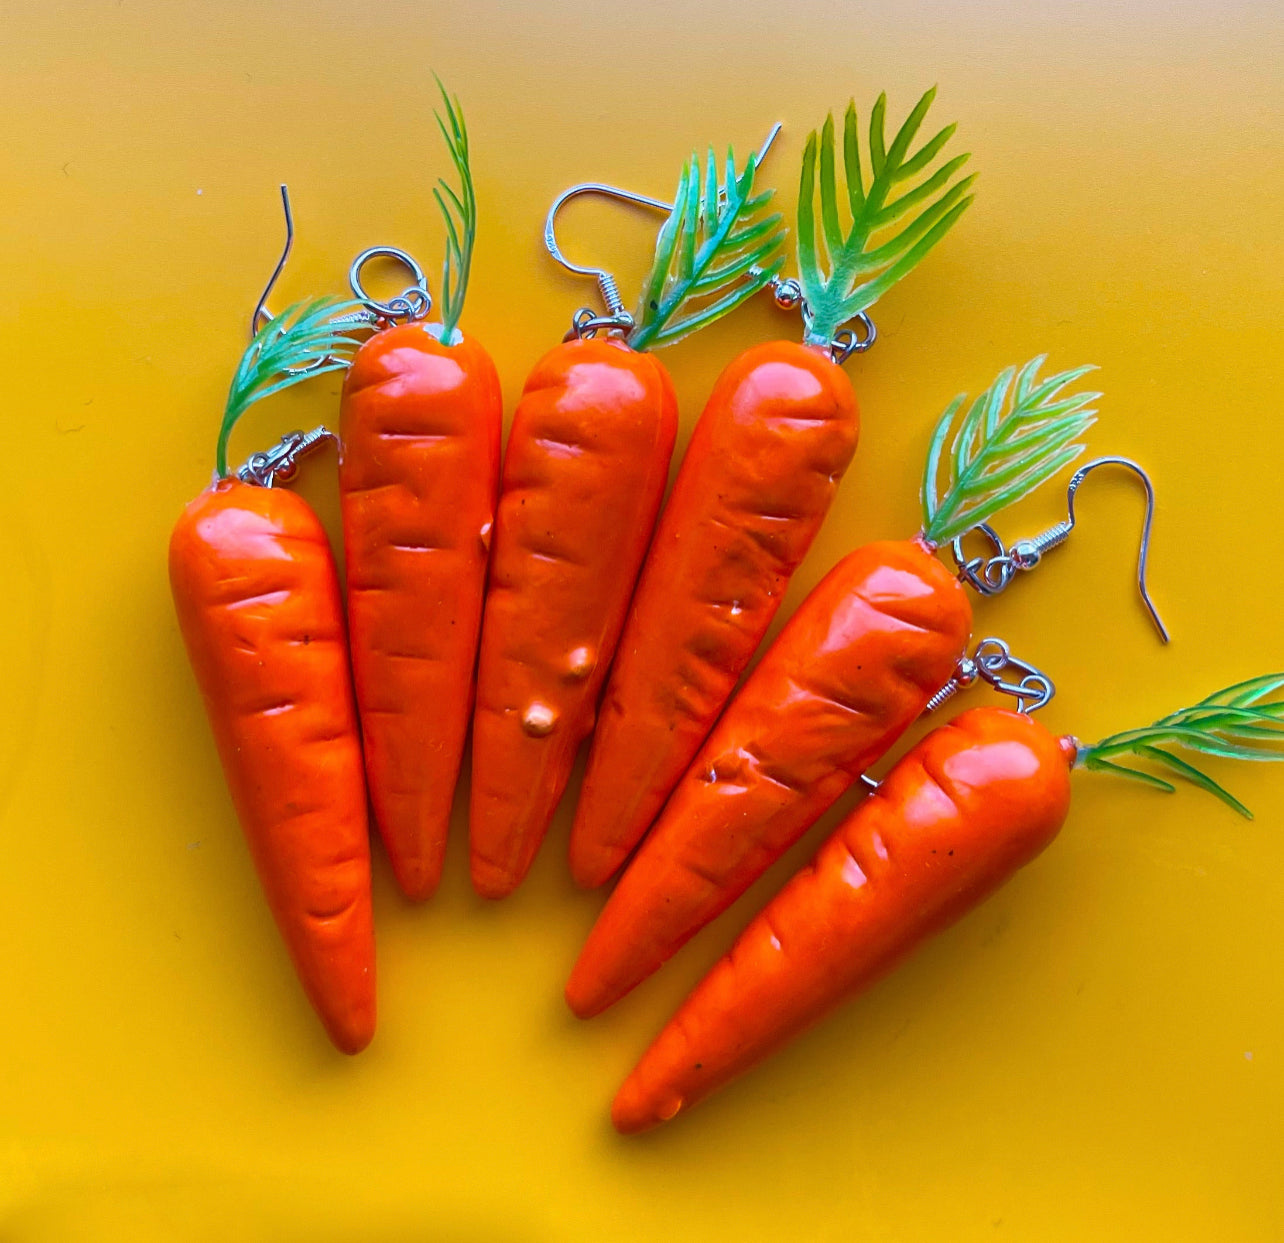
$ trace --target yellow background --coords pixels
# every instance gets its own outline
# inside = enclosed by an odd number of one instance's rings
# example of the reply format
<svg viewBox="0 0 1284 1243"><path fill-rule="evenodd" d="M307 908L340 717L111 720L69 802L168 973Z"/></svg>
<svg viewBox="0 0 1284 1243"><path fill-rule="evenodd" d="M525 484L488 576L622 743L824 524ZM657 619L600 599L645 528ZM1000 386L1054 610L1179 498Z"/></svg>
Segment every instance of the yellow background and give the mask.
<svg viewBox="0 0 1284 1243"><path fill-rule="evenodd" d="M777 117L788 127L765 172L791 211L801 141L827 110L888 90L895 120L932 81L980 175L977 204L924 268L878 306L879 346L848 365L866 413L862 448L787 607L854 541L914 532L918 475L930 423L950 397L1043 350L1057 367L1097 361L1105 397L1091 447L1142 458L1160 488L1152 584L1175 641L1160 649L1130 587L1140 496L1125 478L1099 477L1083 493L1081 534L1043 570L976 615L1058 679L1045 723L1089 737L1144 722L1221 684L1281 665L1280 520L1284 15L1276 3L762 3L289 3L50 0L6 7L0 62L0 199L5 705L0 725L0 1239L45 1240L863 1240L1274 1240L1284 1236L1280 1143L1284 1101L1284 771L1218 769L1258 814L1251 824L1191 789L1173 798L1083 773L1063 839L1007 889L866 997L715 1101L657 1135L624 1142L607 1125L609 1096L660 1021L747 916L746 901L612 1014L581 1026L562 1007L560 984L601 897L574 892L564 873L565 816L518 897L486 907L469 894L460 819L441 896L421 910L401 901L376 857L382 1030L359 1060L334 1055L297 990L249 868L172 617L164 569L167 532L182 503L207 482L222 396L280 237L276 183L290 182L300 237L280 298L339 289L350 256L373 241L407 245L435 271L441 240L429 183L447 164L431 118L431 66L462 96L472 133L483 216L466 324L495 353L511 408L525 372L593 293L543 256L538 227L554 193L587 176L666 194L687 151L711 139L747 151ZM688 430L717 371L745 343L798 330L765 301L668 354ZM568 217L568 249L607 255L635 287L655 221L585 204ZM237 460L292 426L333 418L337 383L321 382L257 411L233 440ZM1013 537L1059 517L1053 489L1000 524ZM334 522L329 460L311 468L305 489Z"/></svg>

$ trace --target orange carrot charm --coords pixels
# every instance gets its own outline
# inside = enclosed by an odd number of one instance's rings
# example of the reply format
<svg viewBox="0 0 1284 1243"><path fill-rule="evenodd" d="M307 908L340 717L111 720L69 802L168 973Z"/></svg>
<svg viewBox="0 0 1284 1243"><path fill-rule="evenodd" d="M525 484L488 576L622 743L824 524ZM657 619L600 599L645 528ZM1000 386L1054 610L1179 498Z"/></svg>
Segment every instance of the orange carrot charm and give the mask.
<svg viewBox="0 0 1284 1243"><path fill-rule="evenodd" d="M495 367L484 347L458 329L472 255L477 212L462 110L442 90L446 119L438 118L462 183L458 195L443 181L436 193L449 230L442 290L443 322L426 324L427 299L402 298L410 318L378 332L360 348L346 378L341 413L340 483L347 568L347 609L371 803L399 885L410 898L428 898L440 879L451 810L470 717L489 548L498 490L503 395ZM396 317L396 302L375 306L386 321Z"/></svg>
<svg viewBox="0 0 1284 1243"><path fill-rule="evenodd" d="M1284 703L1264 701L1284 687L1279 674L1233 686L1149 726L1084 747L1071 737L1056 738L1026 715L992 707L970 710L929 734L896 764L877 790L825 842L814 857L756 917L675 1014L622 1086L614 1102L612 1120L623 1133L643 1130L674 1117L773 1052L848 997L856 996L929 938L971 910L1044 849L1058 833L1069 810L1072 766L1136 777L1171 792L1171 783L1117 763L1122 754L1160 763L1247 814L1247 809L1199 769L1162 748L1167 744L1217 755L1257 759L1284 759Z"/></svg>
<svg viewBox="0 0 1284 1243"><path fill-rule="evenodd" d="M514 416L504 466L479 661L470 817L472 881L479 894L497 899L511 892L526 875L566 786L578 747L593 728L597 703L662 498L677 428L676 399L667 371L644 347L667 345L726 313L768 282L780 265L769 258L780 242L779 217L763 214L770 195L753 195L754 159L738 175L731 157L720 180L711 152L703 175L694 159L683 172L673 210L662 229L637 319L627 314L604 276L614 304L605 318L581 311L568 341L551 351L533 368Z"/></svg>
<svg viewBox="0 0 1284 1243"><path fill-rule="evenodd" d="M375 973L366 795L337 572L324 529L305 500L272 484L292 475L297 455L330 438L328 433L293 434L268 455L257 455L237 479L228 477L225 443L235 421L253 401L302 378L342 368L354 347L342 324L344 307L323 301L288 310L258 331L234 381L218 449L218 479L186 507L174 529L169 547L169 573L178 620L202 695L230 791L270 906L305 991L337 1049L356 1054L370 1042L375 1028Z"/></svg>

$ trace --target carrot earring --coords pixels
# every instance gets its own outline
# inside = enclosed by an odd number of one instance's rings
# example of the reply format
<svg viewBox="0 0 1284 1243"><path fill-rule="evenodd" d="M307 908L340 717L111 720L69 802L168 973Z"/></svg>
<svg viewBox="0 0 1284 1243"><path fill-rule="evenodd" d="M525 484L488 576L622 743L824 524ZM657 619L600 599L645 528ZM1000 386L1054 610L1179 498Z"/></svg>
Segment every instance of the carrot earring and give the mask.
<svg viewBox="0 0 1284 1243"><path fill-rule="evenodd" d="M346 378L341 405L339 481L347 571L347 609L354 677L365 746L365 763L374 815L398 882L406 896L420 901L432 894L441 876L451 810L471 713L486 574L498 491L503 394L495 365L482 344L459 328L470 277L478 212L463 108L438 82L443 106L437 120L459 183L439 182L433 193L447 229L437 323L427 319L432 303L422 271L410 256L394 247L371 247L353 260L349 283L378 328L356 354ZM384 256L407 265L415 283L386 303L372 299L361 281L365 264Z"/></svg>
<svg viewBox="0 0 1284 1243"><path fill-rule="evenodd" d="M756 158L738 170L731 152L721 168L711 149L705 162L693 158L682 170L674 205L660 230L636 316L625 311L612 277L567 262L553 234L557 207L589 186L574 187L556 202L545 232L551 255L566 266L598 277L607 313L577 312L567 339L535 363L515 412L504 462L480 649L474 724L470 822L472 883L479 894L496 899L511 893L526 875L566 786L578 748L593 728L596 706L665 488L677 427L676 397L668 373L650 350L678 341L731 311L768 283L780 267L781 218L767 211L771 194L755 191Z"/></svg>
<svg viewBox="0 0 1284 1243"><path fill-rule="evenodd" d="M1124 776L1172 793L1174 783L1122 760L1151 765L1213 794L1245 817L1251 813L1229 790L1172 750L1250 760L1284 760L1284 674L1275 673L1229 687L1146 726L1085 745L1072 736L1055 737L1025 713L992 707L970 709L929 734L892 767L876 792L842 823L809 863L772 899L695 989L645 1053L616 1096L611 1116L618 1130L634 1133L671 1119L773 1052L845 1000L858 995L922 943L975 907L1051 843L1067 819L1074 769Z"/></svg>
<svg viewBox="0 0 1284 1243"><path fill-rule="evenodd" d="M568 1005L583 1018L599 1013L664 963L701 928L729 906L888 750L924 711L987 672L1002 673L987 639L970 658L965 652L974 621L968 592L935 554L938 548L1044 484L1083 452L1081 437L1093 423L1096 392L1068 390L1090 369L1081 367L1039 380L1040 357L1019 369L1009 367L969 406L961 395L942 414L931 441L923 484L923 529L910 541L870 543L847 554L803 601L722 715L673 793L598 917L565 988Z"/></svg>
<svg viewBox="0 0 1284 1243"><path fill-rule="evenodd" d="M798 279L771 282L777 302L802 314L803 342L776 341L753 346L733 361L718 379L696 426L640 578L602 704L571 837L570 866L575 881L588 888L606 883L637 845L698 752L775 616L792 576L816 537L855 449L860 425L855 393L841 363L876 339L867 311L879 297L916 267L967 209L972 177L956 177L967 155L935 163L956 128L952 124L910 151L936 92L927 92L889 143L885 133L886 98L880 96L871 113L865 167L854 104L843 119L844 207L839 205L833 117L807 141L802 163L797 232ZM860 337L843 325L860 324Z"/></svg>
<svg viewBox="0 0 1284 1243"><path fill-rule="evenodd" d="M228 468L228 442L234 426L252 404L299 381L346 368L356 347L350 332L363 321L359 305L326 298L297 303L274 319L263 310L270 284L255 313L256 330L233 378L216 446L215 482L186 506L170 535L169 574L178 621L202 696L234 805L271 909L306 993L336 1047L355 1054L371 1040L375 1026L375 969L366 793L337 572L325 532L309 504L278 485L294 476L300 458L335 439L325 428L293 433L234 473ZM293 227L284 190L289 237L276 274L288 256Z"/></svg>

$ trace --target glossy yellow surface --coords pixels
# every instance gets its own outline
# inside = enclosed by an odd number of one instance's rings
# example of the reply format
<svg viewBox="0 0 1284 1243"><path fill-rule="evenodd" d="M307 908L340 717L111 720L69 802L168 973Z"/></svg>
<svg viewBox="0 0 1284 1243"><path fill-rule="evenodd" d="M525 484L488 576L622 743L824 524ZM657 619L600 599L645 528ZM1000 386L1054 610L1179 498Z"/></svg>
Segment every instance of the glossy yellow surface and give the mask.
<svg viewBox="0 0 1284 1243"><path fill-rule="evenodd" d="M447 163L430 117L432 65L462 94L472 131L484 214L466 323L495 353L510 409L525 373L592 293L542 256L538 225L553 193L587 175L665 194L690 147L711 139L749 149L777 116L788 126L769 168L791 192L802 140L826 109L888 89L896 118L931 81L981 173L976 206L923 270L878 309L879 346L849 366L865 411L861 451L783 612L857 539L911 535L927 428L949 397L1044 349L1057 367L1096 360L1106 395L1092 447L1141 457L1161 489L1152 582L1175 642L1161 651L1129 586L1139 499L1126 479L1093 479L1076 542L977 618L1054 673L1062 690L1044 720L1089 738L1151 718L1224 682L1284 664L1279 573L1284 92L1279 4L764 4L336 4L69 0L11 8L4 18L0 343L6 440L0 528L9 572L3 621L6 710L0 720L0 996L0 1237L12 1243L76 1240L914 1240L1275 1240L1284 1235L1280 1158L1284 1094L1284 769L1219 770L1258 814L1250 824L1192 790L1171 798L1081 773L1065 835L1016 882L867 997L681 1124L633 1142L609 1131L609 1097L657 1026L748 914L738 907L615 1012L584 1026L565 1012L560 987L601 897L574 893L565 875L565 808L526 887L509 903L486 907L468 891L461 790L444 885L430 907L409 906L376 856L382 1030L359 1060L334 1055L293 981L235 824L168 598L164 552L171 522L210 470L219 406L280 235L276 182L291 183L301 235L282 298L336 289L352 253L371 242L401 242L436 267L440 233L428 186ZM688 428L716 373L736 349L795 326L762 304L668 354ZM653 222L585 204L567 215L568 249L615 258L648 244ZM233 439L238 459L288 428L336 417L337 380L262 408ZM311 469L306 487L334 527L337 505L330 462ZM1002 524L1021 534L1060 515L1049 493Z"/></svg>

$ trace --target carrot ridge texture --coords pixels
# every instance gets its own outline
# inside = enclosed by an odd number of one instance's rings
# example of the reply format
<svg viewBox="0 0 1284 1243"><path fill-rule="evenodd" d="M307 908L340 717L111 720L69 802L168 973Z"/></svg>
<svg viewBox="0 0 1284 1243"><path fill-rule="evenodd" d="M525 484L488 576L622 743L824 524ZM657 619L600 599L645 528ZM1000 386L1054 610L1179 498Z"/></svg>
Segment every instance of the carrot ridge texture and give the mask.
<svg viewBox="0 0 1284 1243"><path fill-rule="evenodd" d="M204 702L232 798L269 905L307 995L337 1049L354 1054L370 1043L376 1022L375 963L366 791L337 572L325 532L310 506L295 494L224 479L195 498L183 511L170 538L169 571L178 620Z"/></svg>
<svg viewBox="0 0 1284 1243"><path fill-rule="evenodd" d="M669 1120L752 1066L891 969L920 943L959 919L1044 849L1057 834L1069 810L1072 740L1057 739L1028 717L1003 709L971 709L928 735L897 763L879 788L826 841L815 856L760 913L680 1007L619 1090L612 1109L613 1123L623 1133L637 1132Z"/></svg>
<svg viewBox="0 0 1284 1243"><path fill-rule="evenodd" d="M677 428L677 405L672 383L662 363L613 339L585 339L555 347L532 370L516 410L504 462L480 649L474 723L470 825L472 882L480 895L497 898L512 892L527 873L567 784L578 748L593 727L597 702L663 496Z"/></svg>
<svg viewBox="0 0 1284 1243"><path fill-rule="evenodd" d="M608 899L579 957L566 988L567 1003L580 1018L598 1014L654 971L745 891L899 738L953 671L971 628L971 607L966 591L933 554L917 541L866 544L843 558L800 606L723 714Z"/></svg>
<svg viewBox="0 0 1284 1243"><path fill-rule="evenodd" d="M380 331L361 347L346 378L341 408L339 477L347 567L347 604L353 668L364 739L366 771L375 818L401 889L414 900L430 897L441 877L452 805L471 714L488 557L497 500L502 420L502 388L490 355L471 337L446 346L439 339L440 326L414 322Z"/></svg>
<svg viewBox="0 0 1284 1243"><path fill-rule="evenodd" d="M572 832L569 863L576 882L589 888L606 883L640 841L699 748L774 617L790 579L816 536L857 444L859 417L850 381L822 347L774 341L745 350L719 377L696 427L638 583L602 705Z"/></svg>

